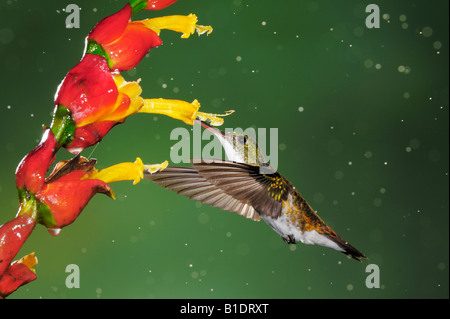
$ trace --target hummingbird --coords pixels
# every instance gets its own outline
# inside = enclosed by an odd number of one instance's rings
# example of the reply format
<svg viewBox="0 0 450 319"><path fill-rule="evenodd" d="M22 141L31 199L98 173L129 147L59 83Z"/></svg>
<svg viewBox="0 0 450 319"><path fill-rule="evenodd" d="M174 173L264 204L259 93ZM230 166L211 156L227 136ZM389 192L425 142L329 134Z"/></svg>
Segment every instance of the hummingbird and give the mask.
<svg viewBox="0 0 450 319"><path fill-rule="evenodd" d="M360 262L366 256L342 238L323 221L291 183L283 176L269 165L255 140L246 134L233 132L224 132L212 127L201 121L195 120L214 135L220 142L226 154L227 160L215 159L209 159L191 160L192 167L184 167L168 166L163 170L153 173L144 170L144 176L158 185L194 200L227 211L233 212L255 221L264 220L288 244L300 243L327 247L343 253Z"/></svg>

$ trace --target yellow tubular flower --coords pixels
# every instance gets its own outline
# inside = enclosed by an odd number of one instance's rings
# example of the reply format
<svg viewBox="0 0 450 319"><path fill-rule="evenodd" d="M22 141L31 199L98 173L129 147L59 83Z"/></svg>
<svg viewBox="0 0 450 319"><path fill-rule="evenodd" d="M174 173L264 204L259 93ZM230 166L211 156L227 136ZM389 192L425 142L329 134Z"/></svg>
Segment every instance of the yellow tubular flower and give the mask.
<svg viewBox="0 0 450 319"><path fill-rule="evenodd" d="M228 116L235 111L228 111L224 114L218 114L199 112L200 104L196 99L191 103L182 100L162 99L144 99L140 96L142 89L139 84L140 80L136 82L128 82L120 74L115 74L113 77L119 93L119 98L109 114L106 115L100 120L105 121L120 121L133 114L138 113L145 113L162 114L180 120L189 125L193 125L193 121L197 119L204 121L209 121L211 126L218 126L222 125L224 121L221 117Z"/></svg>
<svg viewBox="0 0 450 319"><path fill-rule="evenodd" d="M138 157L134 163L128 162L122 163L100 170L95 169L88 174L82 179L97 179L109 184L109 183L114 182L129 180L133 181L133 185L136 185L143 177L144 169L148 169L152 172L156 172L162 170L166 168L169 162L166 161L160 164L148 165L144 165L141 159Z"/></svg>
<svg viewBox="0 0 450 319"><path fill-rule="evenodd" d="M226 114L218 114L199 112L200 104L196 99L191 103L179 100L159 99L145 99L142 108L137 112L142 113L153 113L166 115L173 118L181 120L189 125L193 125L193 121L196 119L203 121L209 121L211 126L219 126L223 124L224 120L219 117L224 117L232 114L235 110L226 111Z"/></svg>
<svg viewBox="0 0 450 319"><path fill-rule="evenodd" d="M138 21L159 35L161 30L165 29L170 30L177 32L182 33L182 38L188 38L197 30L198 34L200 35L206 32L209 35L214 29L210 26L195 25L198 21L196 15L192 14L186 16L176 15L170 16L160 17Z"/></svg>

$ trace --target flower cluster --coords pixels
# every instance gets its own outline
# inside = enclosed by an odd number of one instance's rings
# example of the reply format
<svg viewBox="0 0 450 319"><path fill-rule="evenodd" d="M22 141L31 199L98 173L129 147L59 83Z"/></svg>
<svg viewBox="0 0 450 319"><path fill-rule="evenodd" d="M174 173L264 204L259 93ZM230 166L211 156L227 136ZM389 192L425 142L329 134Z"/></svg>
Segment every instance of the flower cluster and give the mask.
<svg viewBox="0 0 450 319"><path fill-rule="evenodd" d="M19 196L19 211L14 219L0 226L0 298L5 297L22 285L36 279L34 268L37 262L34 252L15 262L12 261L37 224L45 226L52 235L58 235L62 228L73 223L93 196L100 192L114 199L114 194L108 183L119 181L132 180L136 185L143 176L144 169L154 172L165 168L168 164L144 165L140 157L133 163L123 163L101 170L95 168L96 160L83 158L80 154L83 150L98 143L116 125L124 122L128 116L137 113L150 113L163 114L192 125L195 119L207 120L213 125L221 125L224 120L217 115L199 112L200 105L197 100L191 103L176 100L154 99L145 99L141 97L142 90L138 82L127 82L119 73L134 68L151 48L161 45L160 32L165 29L182 33L182 38L187 38L196 31L200 34L213 32L211 27L198 25L196 15L159 17L140 21L131 21L132 15L141 10L160 10L172 4L178 0L130 0L120 11L100 21L87 36L85 52L80 62L69 71L58 88L55 98L53 115L50 127L45 127L40 144L22 159L16 170L16 185ZM56 163L53 170L49 173L56 154L62 147L77 156L69 160ZM231 111L221 116L229 115Z"/></svg>

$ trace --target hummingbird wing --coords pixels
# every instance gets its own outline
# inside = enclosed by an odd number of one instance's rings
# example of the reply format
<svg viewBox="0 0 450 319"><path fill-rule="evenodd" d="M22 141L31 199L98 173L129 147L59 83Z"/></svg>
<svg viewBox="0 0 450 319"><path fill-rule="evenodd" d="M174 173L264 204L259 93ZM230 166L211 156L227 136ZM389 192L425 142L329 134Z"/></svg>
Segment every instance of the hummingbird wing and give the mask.
<svg viewBox="0 0 450 319"><path fill-rule="evenodd" d="M246 164L220 160L193 160L193 167L170 167L153 174L145 172L145 177L161 186L197 201L216 207L236 213L256 221L260 220L260 213L276 219L280 216L282 209L282 201L286 199L293 186L277 172L270 174L260 174L260 167Z"/></svg>
<svg viewBox="0 0 450 319"><path fill-rule="evenodd" d="M169 166L163 170L153 174L144 171L144 176L158 185L182 195L187 196L191 199L225 210L238 213L238 214L255 221L260 221L261 219L259 215L252 206L247 203L233 197L227 194L220 188L215 185L199 174L198 170L192 167L175 167Z"/></svg>
<svg viewBox="0 0 450 319"><path fill-rule="evenodd" d="M275 219L280 216L282 209L282 201L286 199L293 186L282 176L277 172L269 174L260 173L261 167L252 165L221 160L210 161L202 160L200 161L193 161L193 166L198 172L203 177L209 182L233 198L250 205L260 214L268 215Z"/></svg>

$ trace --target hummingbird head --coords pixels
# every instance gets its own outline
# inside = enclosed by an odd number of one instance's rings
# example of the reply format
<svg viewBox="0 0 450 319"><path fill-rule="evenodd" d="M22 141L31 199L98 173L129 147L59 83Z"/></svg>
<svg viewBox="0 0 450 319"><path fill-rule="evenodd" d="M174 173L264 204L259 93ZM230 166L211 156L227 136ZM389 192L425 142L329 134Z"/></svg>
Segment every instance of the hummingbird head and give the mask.
<svg viewBox="0 0 450 319"><path fill-rule="evenodd" d="M198 121L203 127L212 133L217 137L225 151L227 156L228 160L240 163L244 163L255 166L268 166L267 162L263 154L255 140L247 134L235 132L224 132L215 128L210 127L205 122Z"/></svg>

